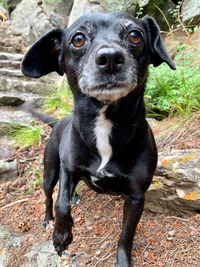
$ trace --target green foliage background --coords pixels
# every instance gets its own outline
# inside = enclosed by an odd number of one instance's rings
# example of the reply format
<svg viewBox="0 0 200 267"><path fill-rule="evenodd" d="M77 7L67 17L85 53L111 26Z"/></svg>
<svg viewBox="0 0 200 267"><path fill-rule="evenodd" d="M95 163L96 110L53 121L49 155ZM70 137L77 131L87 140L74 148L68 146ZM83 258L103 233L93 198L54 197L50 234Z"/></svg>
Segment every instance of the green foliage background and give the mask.
<svg viewBox="0 0 200 267"><path fill-rule="evenodd" d="M177 48L175 60L177 67L176 71L170 70L167 64L163 64L156 68L150 67L149 70L149 76L146 88L145 98L148 111L148 114L154 117L160 117L178 115L189 116L191 112L196 110L200 108L200 49L196 46L182 45Z"/></svg>

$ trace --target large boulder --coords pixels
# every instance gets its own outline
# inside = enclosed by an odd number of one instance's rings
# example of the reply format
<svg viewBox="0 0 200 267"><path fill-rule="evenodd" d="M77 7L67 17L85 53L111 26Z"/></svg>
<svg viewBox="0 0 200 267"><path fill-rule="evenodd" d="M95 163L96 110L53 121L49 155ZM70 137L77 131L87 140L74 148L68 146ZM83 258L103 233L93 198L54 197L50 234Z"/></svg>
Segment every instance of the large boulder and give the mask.
<svg viewBox="0 0 200 267"><path fill-rule="evenodd" d="M71 13L69 18L68 25L70 25L81 16L87 13L95 13L103 11L105 11L101 5L100 0L95 1L93 0L74 0L74 2Z"/></svg>
<svg viewBox="0 0 200 267"><path fill-rule="evenodd" d="M138 5L138 1L136 0L127 0L129 1L123 0L101 0L102 6L107 10L115 12L119 12L123 11L128 12L134 14L135 12L136 6ZM148 0L145 2L149 2Z"/></svg>
<svg viewBox="0 0 200 267"><path fill-rule="evenodd" d="M142 12L141 10L142 15L148 15L153 16L156 20L162 31L169 31L172 29L169 29L169 25L173 25L176 23L176 19L171 12L168 11L173 10L177 7L176 6L171 0L149 0L147 4L147 0L142 6ZM140 12L140 8L138 9L137 7L136 14L139 12Z"/></svg>
<svg viewBox="0 0 200 267"><path fill-rule="evenodd" d="M54 13L58 14L64 18L68 16L69 16L70 12L71 12L72 6L74 1L72 0L63 0L55 1L43 0L42 3L42 7L44 11L48 14L50 14Z"/></svg>
<svg viewBox="0 0 200 267"><path fill-rule="evenodd" d="M192 25L200 23L200 1L198 0L186 0L188 1L183 1L183 4L181 10L181 14L183 22L187 22L185 23L192 21Z"/></svg>
<svg viewBox="0 0 200 267"><path fill-rule="evenodd" d="M42 9L41 6L38 5L36 0L22 0L22 2L17 5L16 9L12 12L11 17L11 28L14 34L21 35L24 39L27 46L32 44L38 37L53 29L53 25L50 23L49 19Z"/></svg>
<svg viewBox="0 0 200 267"><path fill-rule="evenodd" d="M11 28L14 34L20 35L24 38L26 47L30 45L37 39L42 35L53 29L57 27L65 27L67 24L67 17L71 8L72 1L62 1L61 4L59 0L60 6L47 4L48 1L40 3L36 0L22 0L17 6L15 10L11 13Z"/></svg>
<svg viewBox="0 0 200 267"><path fill-rule="evenodd" d="M129 1L123 0L124 1L116 0L101 0L101 3L103 7L107 10L116 12L117 11L124 11L129 13L135 16L142 16L147 14L152 16L155 17L155 18L162 30L169 30L168 24L166 22L166 16L169 24L174 24L175 20L172 15L169 11L170 9L174 9L176 7L174 3L170 0L127 0Z"/></svg>
<svg viewBox="0 0 200 267"><path fill-rule="evenodd" d="M146 200L145 205L146 209L150 210L154 212L169 213L173 214L174 213L181 215L185 213L196 213L200 211L200 149L193 149L189 150L174 150L167 152L159 154L159 161L155 178L154 176L153 182L146 194Z"/></svg>

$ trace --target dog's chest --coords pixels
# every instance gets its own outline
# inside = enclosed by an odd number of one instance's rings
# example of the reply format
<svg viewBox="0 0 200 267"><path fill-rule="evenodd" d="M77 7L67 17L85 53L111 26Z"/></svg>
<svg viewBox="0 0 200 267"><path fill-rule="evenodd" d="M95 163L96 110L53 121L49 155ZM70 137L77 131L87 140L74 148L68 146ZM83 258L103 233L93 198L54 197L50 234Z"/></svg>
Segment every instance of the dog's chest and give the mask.
<svg viewBox="0 0 200 267"><path fill-rule="evenodd" d="M105 113L107 109L107 106L105 106L99 110L95 123L94 132L96 140L96 145L99 155L101 159L100 165L98 167L97 172L103 169L109 161L112 155L112 147L110 143L110 138L112 130L113 124L111 120L107 118Z"/></svg>

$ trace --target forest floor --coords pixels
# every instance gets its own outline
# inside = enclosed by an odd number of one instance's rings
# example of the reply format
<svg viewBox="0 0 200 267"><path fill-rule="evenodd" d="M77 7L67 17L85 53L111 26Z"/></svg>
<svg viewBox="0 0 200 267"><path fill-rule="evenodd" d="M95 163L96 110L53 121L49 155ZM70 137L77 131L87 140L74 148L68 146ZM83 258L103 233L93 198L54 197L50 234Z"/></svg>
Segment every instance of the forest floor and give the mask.
<svg viewBox="0 0 200 267"><path fill-rule="evenodd" d="M0 183L0 224L7 226L14 232L18 233L22 233L26 236L20 246L9 247L9 252L10 256L8 265L3 267L19 267L24 266L25 256L31 246L37 243L43 244L52 238L52 230L46 231L43 226L44 210L44 196L42 188L42 156L47 137L47 135L40 146L33 146L32 148L16 151L16 156L18 163L18 178L13 180L5 181ZM73 231L74 239L68 250L75 256L64 258L68 262L75 259L76 266L89 267L109 267L114 266L117 243L121 229L123 198L97 194L89 189L83 184L77 189L81 199L80 205L72 205L72 215L74 219L74 226ZM200 266L200 215L196 214L179 217L177 215L157 214L145 211L138 225L132 252L133 259L135 267L149 266L162 267L191 267ZM176 141L176 148L182 145L182 139L179 137L180 143ZM57 186L54 193L55 200L58 190ZM192 148L191 141L188 145L184 148ZM195 147L200 147L200 144L195 141ZM67 264L61 260L62 266L67 266ZM196 140L195 136L192 137Z"/></svg>

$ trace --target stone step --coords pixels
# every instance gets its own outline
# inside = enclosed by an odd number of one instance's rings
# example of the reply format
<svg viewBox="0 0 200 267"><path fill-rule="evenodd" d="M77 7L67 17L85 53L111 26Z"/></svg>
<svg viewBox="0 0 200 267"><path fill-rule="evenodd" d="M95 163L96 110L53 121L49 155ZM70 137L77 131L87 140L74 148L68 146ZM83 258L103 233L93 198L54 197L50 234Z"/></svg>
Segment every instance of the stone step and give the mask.
<svg viewBox="0 0 200 267"><path fill-rule="evenodd" d="M21 71L20 69L15 69L1 68L0 71L0 76L7 76L24 78L24 76Z"/></svg>
<svg viewBox="0 0 200 267"><path fill-rule="evenodd" d="M54 85L51 83L45 82L41 79L38 80L38 79L23 80L15 78L7 77L0 77L0 92L6 92L4 91L10 92L27 93L31 93L41 95L43 96L48 94L52 92Z"/></svg>
<svg viewBox="0 0 200 267"><path fill-rule="evenodd" d="M36 103L40 102L45 98L41 96L36 94L28 93L10 92L0 92L0 106L18 106L22 104L27 101L29 102Z"/></svg>
<svg viewBox="0 0 200 267"><path fill-rule="evenodd" d="M19 53L12 53L0 52L0 60L10 60L19 61L21 62L22 58L23 60L24 55Z"/></svg>
<svg viewBox="0 0 200 267"><path fill-rule="evenodd" d="M21 38L17 38L13 37L7 38L5 39L0 36L0 51L7 51L13 53L13 52L17 53L22 52L24 48L23 44L23 40ZM12 47L12 51L11 49Z"/></svg>
<svg viewBox="0 0 200 267"><path fill-rule="evenodd" d="M23 50L20 46L19 48L17 47L14 48L13 46L8 46L0 45L0 51L2 52L11 53L16 52L14 53L19 53L23 51Z"/></svg>
<svg viewBox="0 0 200 267"><path fill-rule="evenodd" d="M0 60L0 68L9 68L16 69L20 69L20 61L12 60Z"/></svg>
<svg viewBox="0 0 200 267"><path fill-rule="evenodd" d="M5 33L2 37L0 32L0 45L7 46L16 46L14 47L18 46L20 48L22 45L23 41L21 37L20 36L16 36L10 35L12 36L6 36L5 38Z"/></svg>
<svg viewBox="0 0 200 267"><path fill-rule="evenodd" d="M0 136L2 136L6 135L11 128L12 125L16 124L20 124L24 125L25 124L29 124L33 122L35 120L29 114L23 111L19 110L15 107L7 107L1 106L0 109Z"/></svg>
<svg viewBox="0 0 200 267"><path fill-rule="evenodd" d="M22 36L14 34L13 33L10 27L10 24L8 23L4 23L0 24L0 51L3 52L16 52L18 53L23 51L24 49L24 41L22 37Z"/></svg>

